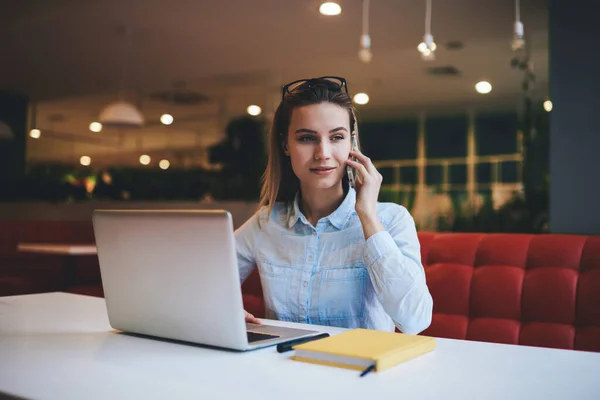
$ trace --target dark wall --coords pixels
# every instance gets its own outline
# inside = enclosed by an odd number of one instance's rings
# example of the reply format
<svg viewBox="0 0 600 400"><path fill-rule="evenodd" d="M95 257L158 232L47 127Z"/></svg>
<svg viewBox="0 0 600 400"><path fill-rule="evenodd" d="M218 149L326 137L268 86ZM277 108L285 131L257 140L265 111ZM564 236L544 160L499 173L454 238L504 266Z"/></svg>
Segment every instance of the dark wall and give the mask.
<svg viewBox="0 0 600 400"><path fill-rule="evenodd" d="M600 127L598 123L600 112L600 59L598 55L600 48L600 24L598 24L597 3L590 0L551 0L549 4L550 8L550 36L549 40L550 64L550 90L553 107L550 117L550 230L555 233L600 234Z"/></svg>
<svg viewBox="0 0 600 400"><path fill-rule="evenodd" d="M12 190L19 179L23 177L25 170L27 115L28 102L26 98L12 93L0 91L0 120L12 128L15 137L11 140L0 140L0 191L3 192L1 197L5 197L8 192Z"/></svg>

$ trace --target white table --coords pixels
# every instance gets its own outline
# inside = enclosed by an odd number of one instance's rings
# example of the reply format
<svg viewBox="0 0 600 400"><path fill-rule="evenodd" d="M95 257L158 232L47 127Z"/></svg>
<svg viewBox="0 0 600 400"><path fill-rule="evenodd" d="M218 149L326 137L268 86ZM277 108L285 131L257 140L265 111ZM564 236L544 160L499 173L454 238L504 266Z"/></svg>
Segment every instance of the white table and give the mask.
<svg viewBox="0 0 600 400"><path fill-rule="evenodd" d="M62 290L67 290L75 283L76 269L76 262L73 256L86 256L97 255L97 248L95 244L79 244L57 243L17 243L17 250L21 252L54 255L59 255L66 256L64 267L63 283Z"/></svg>
<svg viewBox="0 0 600 400"><path fill-rule="evenodd" d="M104 299L61 293L0 297L0 392L35 399L184 399L315 399L462 399L600 399L600 354L584 352L440 339L435 351L385 371L359 378L357 371L297 362L289 359L290 353L279 354L273 347L256 351L241 353L130 336L112 332L107 319ZM322 328L332 334L339 333L341 329ZM295 326L300 324L274 322L282 325Z"/></svg>
<svg viewBox="0 0 600 400"><path fill-rule="evenodd" d="M20 243L16 246L18 251L25 252L47 254L70 255L97 255L97 249L96 245L72 244L44 243Z"/></svg>

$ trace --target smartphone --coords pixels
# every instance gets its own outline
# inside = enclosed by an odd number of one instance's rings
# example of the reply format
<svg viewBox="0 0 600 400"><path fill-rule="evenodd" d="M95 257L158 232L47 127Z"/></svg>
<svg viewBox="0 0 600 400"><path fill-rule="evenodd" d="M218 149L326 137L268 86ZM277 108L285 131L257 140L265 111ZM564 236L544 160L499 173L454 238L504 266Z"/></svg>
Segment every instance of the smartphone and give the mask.
<svg viewBox="0 0 600 400"><path fill-rule="evenodd" d="M347 166L347 173L350 187L354 188L355 186L356 173L355 169L350 167L351 166ZM352 144L352 148L353 152L358 150L358 145L356 137L356 133L351 135ZM349 158L353 161L357 161L357 159L353 157Z"/></svg>

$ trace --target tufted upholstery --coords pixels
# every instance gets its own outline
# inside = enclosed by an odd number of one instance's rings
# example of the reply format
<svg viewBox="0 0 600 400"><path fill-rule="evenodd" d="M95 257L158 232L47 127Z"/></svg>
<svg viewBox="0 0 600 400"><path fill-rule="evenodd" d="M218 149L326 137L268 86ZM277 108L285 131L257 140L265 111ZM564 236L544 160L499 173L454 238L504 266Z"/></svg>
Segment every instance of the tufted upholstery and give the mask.
<svg viewBox="0 0 600 400"><path fill-rule="evenodd" d="M569 235L471 234L450 233L446 234L420 233L421 244L428 285L434 301L433 324L422 334L440 337L580 350L600 351L600 237L592 237Z"/></svg>
<svg viewBox="0 0 600 400"><path fill-rule="evenodd" d="M434 300L433 324L421 334L438 337L594 351L600 352L600 237L565 235L479 234L446 233L418 233L428 286ZM264 316L260 278L255 271L243 285L244 303L247 310L257 316Z"/></svg>

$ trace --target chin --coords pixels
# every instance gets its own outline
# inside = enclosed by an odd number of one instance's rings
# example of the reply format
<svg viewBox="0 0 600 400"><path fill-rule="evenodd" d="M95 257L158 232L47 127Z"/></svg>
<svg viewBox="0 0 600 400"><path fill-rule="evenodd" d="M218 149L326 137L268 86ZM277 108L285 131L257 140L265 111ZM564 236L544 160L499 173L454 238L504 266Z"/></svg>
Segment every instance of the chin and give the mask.
<svg viewBox="0 0 600 400"><path fill-rule="evenodd" d="M310 185L316 189L331 189L341 185L342 181L342 179L338 177L328 177L324 179L311 179L311 183Z"/></svg>

